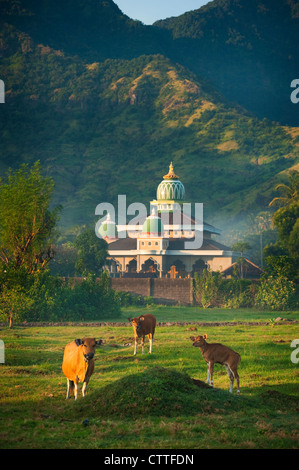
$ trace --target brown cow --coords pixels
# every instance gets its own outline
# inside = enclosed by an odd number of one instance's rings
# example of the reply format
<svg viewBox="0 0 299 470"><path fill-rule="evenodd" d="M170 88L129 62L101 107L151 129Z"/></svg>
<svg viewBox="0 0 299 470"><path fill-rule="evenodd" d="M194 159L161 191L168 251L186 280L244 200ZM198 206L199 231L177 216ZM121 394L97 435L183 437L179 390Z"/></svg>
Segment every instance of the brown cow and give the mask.
<svg viewBox="0 0 299 470"><path fill-rule="evenodd" d="M135 344L134 355L136 355L137 351L138 337L141 337L142 353L144 355L144 341L146 334L149 338L150 346L149 353L152 353L153 340L156 324L156 319L154 315L150 314L146 314L140 316L136 318L127 318L131 323L133 327L135 340Z"/></svg>
<svg viewBox="0 0 299 470"><path fill-rule="evenodd" d="M74 395L76 400L78 396L78 383L83 381L82 394L84 398L88 382L94 370L94 360L95 348L104 342L101 340L96 340L93 338L84 338L82 339L77 339L65 346L62 368L63 372L67 379L67 394L66 398L68 399L74 387Z"/></svg>
<svg viewBox="0 0 299 470"><path fill-rule="evenodd" d="M203 357L207 364L208 373L207 380L208 385L211 378L211 385L213 388L213 378L214 364L218 363L225 366L230 380L230 391L232 394L233 388L234 379L236 379L237 385L237 393L240 393L239 386L239 376L237 370L238 366L241 361L241 357L239 354L228 347L219 343L206 343L207 334L202 335L204 336L190 337L193 342L193 347L199 347L201 351Z"/></svg>

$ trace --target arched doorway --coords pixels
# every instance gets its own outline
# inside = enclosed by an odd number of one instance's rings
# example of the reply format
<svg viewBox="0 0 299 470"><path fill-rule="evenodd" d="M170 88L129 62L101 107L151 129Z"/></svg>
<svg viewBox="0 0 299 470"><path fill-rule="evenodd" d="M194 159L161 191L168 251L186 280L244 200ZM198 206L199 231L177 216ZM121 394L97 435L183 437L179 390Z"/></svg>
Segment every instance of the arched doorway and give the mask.
<svg viewBox="0 0 299 470"><path fill-rule="evenodd" d="M126 266L126 272L129 273L136 273L137 271L137 263L136 259L132 259Z"/></svg>
<svg viewBox="0 0 299 470"><path fill-rule="evenodd" d="M172 263L168 271L168 274L170 278L184 278L188 276L186 271L184 263L180 260L177 260L173 263Z"/></svg>
<svg viewBox="0 0 299 470"><path fill-rule="evenodd" d="M120 277L122 273L122 267L120 262L119 261L112 258L113 259L108 260L109 266L110 273L112 277Z"/></svg>
<svg viewBox="0 0 299 470"><path fill-rule="evenodd" d="M201 276L203 272L207 267L206 263L201 259L199 259L193 264L192 269L192 276L193 278L196 272L199 276Z"/></svg>
<svg viewBox="0 0 299 470"><path fill-rule="evenodd" d="M159 270L158 263L156 262L151 258L148 259L148 261L147 259L143 265L142 263L141 272L145 274L149 274L152 277L158 277L159 275Z"/></svg>

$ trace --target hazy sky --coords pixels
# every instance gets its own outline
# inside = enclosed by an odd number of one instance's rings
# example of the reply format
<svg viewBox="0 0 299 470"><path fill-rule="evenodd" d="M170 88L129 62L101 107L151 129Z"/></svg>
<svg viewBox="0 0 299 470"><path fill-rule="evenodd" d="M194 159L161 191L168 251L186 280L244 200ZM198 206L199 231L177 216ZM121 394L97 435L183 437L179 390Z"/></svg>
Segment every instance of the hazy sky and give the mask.
<svg viewBox="0 0 299 470"><path fill-rule="evenodd" d="M118 5L122 12L131 18L139 20L146 24L151 24L157 20L173 16L178 16L188 11L197 9L208 2L210 0L113 0Z"/></svg>

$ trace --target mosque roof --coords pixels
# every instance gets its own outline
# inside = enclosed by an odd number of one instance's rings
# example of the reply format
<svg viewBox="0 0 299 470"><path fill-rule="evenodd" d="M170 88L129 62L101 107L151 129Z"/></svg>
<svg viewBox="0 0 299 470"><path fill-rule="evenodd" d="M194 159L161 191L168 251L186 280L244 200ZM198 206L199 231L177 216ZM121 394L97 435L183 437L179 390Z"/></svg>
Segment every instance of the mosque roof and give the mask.
<svg viewBox="0 0 299 470"><path fill-rule="evenodd" d="M114 251L126 251L137 250L137 239L135 238L128 237L123 239L118 239L117 241L110 243L108 250L112 255ZM217 251L231 251L231 248L210 239L204 239L201 248L198 250ZM194 241L194 238L173 238L169 240L169 245L166 251L167 255L167 251L178 250L182 250L189 251L185 249L185 242L190 242Z"/></svg>

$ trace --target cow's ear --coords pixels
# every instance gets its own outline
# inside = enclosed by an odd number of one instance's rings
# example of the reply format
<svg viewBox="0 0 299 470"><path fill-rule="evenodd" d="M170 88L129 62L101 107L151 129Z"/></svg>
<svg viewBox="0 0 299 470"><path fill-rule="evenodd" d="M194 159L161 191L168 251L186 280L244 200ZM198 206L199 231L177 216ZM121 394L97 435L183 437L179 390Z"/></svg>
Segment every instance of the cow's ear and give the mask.
<svg viewBox="0 0 299 470"><path fill-rule="evenodd" d="M208 337L207 333L206 335L205 333L203 336L204 339L207 339Z"/></svg>
<svg viewBox="0 0 299 470"><path fill-rule="evenodd" d="M75 339L75 342L77 346L79 346L83 344L83 341L80 339Z"/></svg>
<svg viewBox="0 0 299 470"><path fill-rule="evenodd" d="M131 322L133 320L130 318L128 318L128 321Z"/></svg>
<svg viewBox="0 0 299 470"><path fill-rule="evenodd" d="M190 339L194 342L195 341L195 337L193 336L191 336Z"/></svg>
<svg viewBox="0 0 299 470"><path fill-rule="evenodd" d="M100 340L96 340L96 346L101 346L99 345L103 344L103 340L99 339Z"/></svg>
<svg viewBox="0 0 299 470"><path fill-rule="evenodd" d="M139 319L140 321L144 321L144 317L140 317Z"/></svg>

